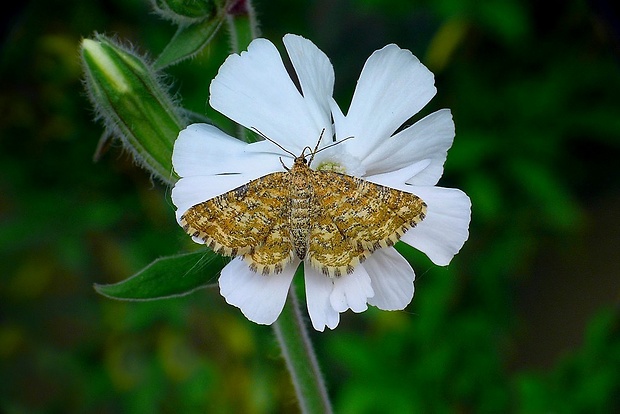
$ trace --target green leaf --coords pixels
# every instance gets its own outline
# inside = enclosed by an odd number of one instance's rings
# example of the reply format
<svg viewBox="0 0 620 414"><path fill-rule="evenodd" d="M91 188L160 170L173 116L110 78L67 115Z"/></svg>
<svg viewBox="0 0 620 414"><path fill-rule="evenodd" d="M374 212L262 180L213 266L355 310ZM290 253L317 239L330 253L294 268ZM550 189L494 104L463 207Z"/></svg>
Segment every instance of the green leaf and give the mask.
<svg viewBox="0 0 620 414"><path fill-rule="evenodd" d="M210 286L209 284L227 263L229 259L218 255L211 251L201 251L197 252L176 255L157 259L141 271L127 279L118 283L105 285L95 284L94 288L99 293L107 297L120 300L143 301L169 298L187 295L198 289Z"/></svg>
<svg viewBox="0 0 620 414"><path fill-rule="evenodd" d="M224 13L220 12L211 19L207 19L194 24L184 26L180 26L168 45L164 49L154 63L155 70L159 70L193 56L200 52L211 40L218 30L224 20Z"/></svg>

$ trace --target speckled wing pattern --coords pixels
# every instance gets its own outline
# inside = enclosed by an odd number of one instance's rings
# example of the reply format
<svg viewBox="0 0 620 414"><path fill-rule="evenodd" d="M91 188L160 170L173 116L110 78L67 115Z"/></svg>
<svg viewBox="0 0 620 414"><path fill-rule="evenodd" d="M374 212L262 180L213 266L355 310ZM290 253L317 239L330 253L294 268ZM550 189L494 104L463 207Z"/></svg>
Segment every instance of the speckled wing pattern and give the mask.
<svg viewBox="0 0 620 414"><path fill-rule="evenodd" d="M217 253L227 256L243 256L249 263L252 270L265 274L281 272L283 267L292 259L291 246L286 212L288 208L288 177L286 172L277 172L262 177L216 197L193 206L181 218L181 225L188 234L201 240Z"/></svg>
<svg viewBox="0 0 620 414"><path fill-rule="evenodd" d="M243 256L253 271L263 274L279 273L295 256L294 246L308 244L304 259L326 276L335 277L350 273L376 249L393 245L408 230L425 218L426 204L416 195L376 184L354 177L330 171L313 171L301 161L297 161L289 171L269 174L219 196L191 207L181 218L181 224L187 233L202 240L217 253L229 256ZM306 204L309 208L295 207Z"/></svg>
<svg viewBox="0 0 620 414"><path fill-rule="evenodd" d="M312 175L316 210L308 254L311 264L325 275L336 276L352 272L355 266L366 259L372 252L380 248L391 246L407 231L425 218L426 205L422 199L416 195L376 184L354 177L328 171L317 171Z"/></svg>

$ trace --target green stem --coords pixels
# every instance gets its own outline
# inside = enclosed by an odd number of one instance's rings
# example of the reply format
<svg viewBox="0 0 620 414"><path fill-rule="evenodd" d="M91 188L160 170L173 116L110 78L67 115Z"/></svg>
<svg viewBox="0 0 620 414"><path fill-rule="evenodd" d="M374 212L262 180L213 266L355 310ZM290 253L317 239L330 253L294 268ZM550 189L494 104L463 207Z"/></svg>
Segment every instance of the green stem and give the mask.
<svg viewBox="0 0 620 414"><path fill-rule="evenodd" d="M243 50L246 50L251 41L259 36L259 29L256 15L250 0L232 0L227 4L228 10L226 17L226 21L230 38L231 53L239 53Z"/></svg>
<svg viewBox="0 0 620 414"><path fill-rule="evenodd" d="M317 360L302 317L294 284L292 284L289 292L289 296L283 311L274 325L274 330L288 368L290 372L302 412L310 414L324 414L333 412L331 406L323 379L320 372Z"/></svg>

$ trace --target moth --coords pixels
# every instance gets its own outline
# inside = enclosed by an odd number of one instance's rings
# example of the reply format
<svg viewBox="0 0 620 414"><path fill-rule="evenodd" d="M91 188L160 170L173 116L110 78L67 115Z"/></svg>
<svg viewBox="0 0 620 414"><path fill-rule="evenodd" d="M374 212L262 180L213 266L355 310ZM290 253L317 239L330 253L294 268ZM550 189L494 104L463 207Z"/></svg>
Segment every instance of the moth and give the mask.
<svg viewBox="0 0 620 414"><path fill-rule="evenodd" d="M281 161L284 171L271 173L211 199L192 206L181 217L181 225L188 234L201 240L217 253L228 256L242 256L252 271L265 275L281 272L295 257L309 264L328 277L338 277L349 274L375 250L393 245L408 230L426 218L427 204L416 195L336 172L310 169L315 154L345 140L318 149L323 133L321 134L315 148L305 147L299 157L263 135L267 139L294 157L293 165L289 168Z"/></svg>

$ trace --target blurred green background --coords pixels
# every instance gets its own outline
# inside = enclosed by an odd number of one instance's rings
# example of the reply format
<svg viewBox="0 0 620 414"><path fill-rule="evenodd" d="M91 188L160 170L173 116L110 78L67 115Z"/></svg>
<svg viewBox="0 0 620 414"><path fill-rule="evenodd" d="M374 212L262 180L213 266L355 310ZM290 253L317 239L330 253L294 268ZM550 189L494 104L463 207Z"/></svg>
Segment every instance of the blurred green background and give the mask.
<svg viewBox="0 0 620 414"><path fill-rule="evenodd" d="M436 75L438 94L424 111L451 107L458 131L441 184L465 190L474 201L470 240L447 269L435 266L421 254L415 254L416 296L405 312L382 312L373 308L359 316L347 312L335 332L311 333L337 413L457 412L588 413L620 412L620 126L620 24L618 7L608 0L586 1L363 0L293 2L276 0L254 3L265 36L281 47L281 37L288 32L305 35L327 53L336 68L336 99L347 108L360 68L372 51L392 42L413 51ZM174 33L173 27L153 14L147 0L35 0L3 13L0 78L0 411L6 413L163 413L190 412L297 413L293 389L270 328L250 323L214 290L201 290L187 297L148 303L121 303L96 295L92 284L120 282L158 257L186 251L194 247L175 222L169 190L149 179L115 143L96 164L92 158L103 127L96 123L82 87L78 48L80 39L98 32L115 36L154 58ZM188 109L212 116L207 103L209 83L228 52L225 31L196 58L168 70L171 89Z"/></svg>

